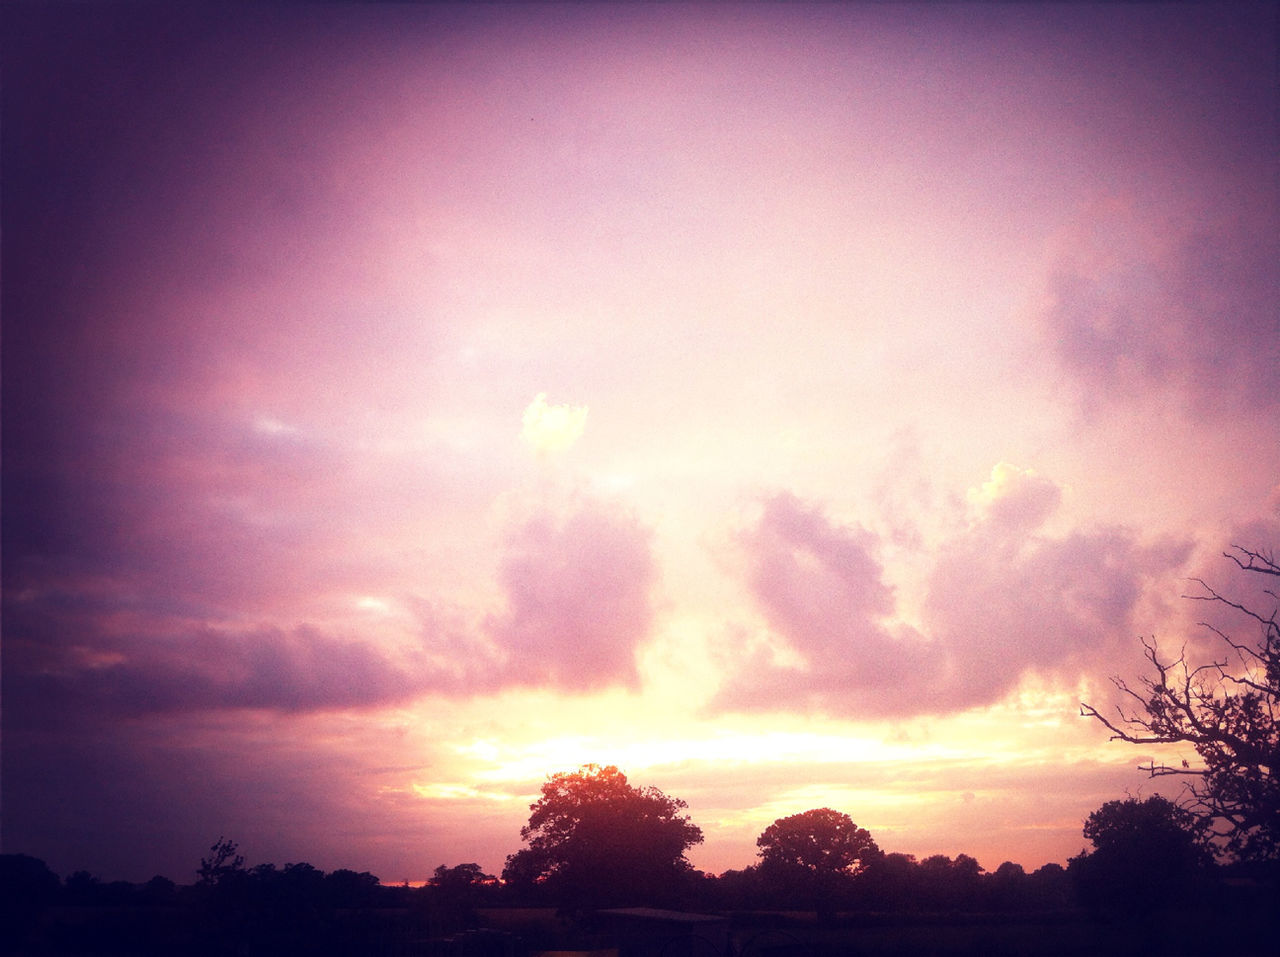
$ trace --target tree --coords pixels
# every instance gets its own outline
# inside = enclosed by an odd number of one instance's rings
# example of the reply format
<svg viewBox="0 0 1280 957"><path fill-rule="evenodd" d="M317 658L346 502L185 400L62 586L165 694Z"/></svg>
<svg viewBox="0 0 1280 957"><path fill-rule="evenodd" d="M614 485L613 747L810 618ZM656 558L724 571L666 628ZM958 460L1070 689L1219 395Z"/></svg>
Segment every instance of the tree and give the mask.
<svg viewBox="0 0 1280 957"><path fill-rule="evenodd" d="M379 879L369 872L355 872L349 869L338 869L328 874L325 879L326 893L333 906L341 908L366 908L374 906L379 899L382 889Z"/></svg>
<svg viewBox="0 0 1280 957"><path fill-rule="evenodd" d="M238 854L238 846L234 841L221 837L210 847L211 857L202 859L197 873L199 884L205 886L218 884L229 875L237 875L243 872L244 857Z"/></svg>
<svg viewBox="0 0 1280 957"><path fill-rule="evenodd" d="M987 879L990 909L1001 911L1018 911L1027 909L1030 897L1030 879L1021 864L1004 860Z"/></svg>
<svg viewBox="0 0 1280 957"><path fill-rule="evenodd" d="M704 839L701 830L683 812L687 804L652 787L633 787L618 767L587 764L576 771L553 774L543 785L540 799L530 806L531 816L520 834L529 846L508 857L503 873L504 880L517 885L544 885L556 895L563 907L582 908L623 903L668 903L692 871L684 852Z"/></svg>
<svg viewBox="0 0 1280 957"><path fill-rule="evenodd" d="M0 854L0 954L18 950L28 936L36 927L43 911L58 899L62 886L58 876L51 871L43 860L24 854Z"/></svg>
<svg viewBox="0 0 1280 957"><path fill-rule="evenodd" d="M471 891L475 887L491 884L496 880L493 876L485 873L477 863L465 863L450 867L441 864L435 868L428 885L444 893L463 893Z"/></svg>
<svg viewBox="0 0 1280 957"><path fill-rule="evenodd" d="M848 815L828 808L818 808L776 820L757 838L761 872L784 892L788 889L802 897L812 900L819 917L833 917L836 900L850 887L850 880L880 857L880 850L868 831L857 826Z"/></svg>
<svg viewBox="0 0 1280 957"><path fill-rule="evenodd" d="M818 808L776 820L757 839L762 867L801 867L816 873L858 873L866 869L870 862L880 855L879 849L869 832L857 826L848 815L828 808Z"/></svg>
<svg viewBox="0 0 1280 957"><path fill-rule="evenodd" d="M969 908L973 906L979 894L983 869L975 858L961 852L953 859L944 854L931 855L920 862L917 873L919 895L927 908L937 911L949 911Z"/></svg>
<svg viewBox="0 0 1280 957"><path fill-rule="evenodd" d="M1070 860L1070 870L1082 902L1093 909L1123 913L1147 912L1196 900L1212 863L1211 832L1203 819L1158 794L1144 800L1133 798L1108 802L1089 815L1082 830L1095 849Z"/></svg>
<svg viewBox="0 0 1280 957"><path fill-rule="evenodd" d="M1140 767L1153 777L1176 776L1185 779L1193 811L1213 827L1228 852L1242 859L1280 863L1280 784L1275 777L1280 748L1277 719L1280 702L1280 630L1275 603L1268 614L1224 596L1197 578L1198 592L1183 597L1222 605L1258 628L1256 641L1236 639L1214 624L1202 623L1220 645L1220 656L1196 666L1186 660L1185 649L1175 658L1164 658L1153 640L1142 639L1145 656L1156 671L1132 687L1120 678L1112 678L1128 706L1120 705L1112 718L1083 703L1080 713L1098 720L1112 732L1112 739L1135 744L1191 744L1200 758L1200 767L1183 760L1178 767L1153 760ZM1242 570L1268 579L1280 576L1280 566L1272 555L1235 546L1223 555ZM1278 593L1264 586L1265 601L1274 602Z"/></svg>
<svg viewBox="0 0 1280 957"><path fill-rule="evenodd" d="M874 910L895 910L918 909L921 903L917 890L919 882L919 863L914 855L898 852L891 852L881 856L868 867L865 879L868 885L866 897Z"/></svg>
<svg viewBox="0 0 1280 957"><path fill-rule="evenodd" d="M475 909L482 901L484 892L496 884L496 877L485 873L477 862L459 864L453 867L442 865L437 866L428 884L427 905L432 920L451 930L473 923Z"/></svg>

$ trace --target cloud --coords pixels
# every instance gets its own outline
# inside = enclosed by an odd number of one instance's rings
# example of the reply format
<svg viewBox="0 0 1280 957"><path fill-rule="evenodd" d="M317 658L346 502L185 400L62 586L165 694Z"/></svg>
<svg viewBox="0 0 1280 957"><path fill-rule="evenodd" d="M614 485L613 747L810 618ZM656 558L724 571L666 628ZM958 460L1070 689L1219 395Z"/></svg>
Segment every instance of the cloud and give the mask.
<svg viewBox="0 0 1280 957"><path fill-rule="evenodd" d="M588 410L586 406L548 405L546 401L546 393L539 393L525 410L522 419L522 438L535 449L541 452L563 451L573 445L584 431Z"/></svg>
<svg viewBox="0 0 1280 957"><path fill-rule="evenodd" d="M1057 484L1029 469L1023 469L1006 462L1002 462L993 467L990 479L978 488L969 490L969 501L981 510L984 520L1008 532L1036 530L1057 508L1062 498L1062 490Z"/></svg>
<svg viewBox="0 0 1280 957"><path fill-rule="evenodd" d="M937 661L924 639L909 628L888 623L894 608L893 591L883 582L882 569L873 554L876 539L864 529L833 524L817 509L784 492L767 499L758 523L742 537L748 559L747 580L751 592L773 633L784 642L782 658L769 646L734 650L738 661L712 705L733 710L752 710L807 705L822 710L872 715L899 712L913 696L910 690L936 680Z"/></svg>
<svg viewBox="0 0 1280 957"><path fill-rule="evenodd" d="M227 610L157 593L146 568L110 575L100 568L63 576L58 583L26 574L5 595L6 694L9 714L36 727L73 722L88 714L103 718L164 713L251 709L293 713L377 708L429 695L458 696L516 686L544 686L575 692L639 683L635 654L652 621L650 593L656 574L647 530L631 517L616 514L602 502L580 502L563 512L544 509L508 530L499 576L507 608L487 614L446 608L409 594L400 600L407 614L387 621L361 616L346 622L279 624L268 618L247 621Z"/></svg>
<svg viewBox="0 0 1280 957"><path fill-rule="evenodd" d="M1150 581L1173 574L1190 554L1189 542L1169 541L1143 546L1127 528L1104 528L1052 537L1036 533L1059 502L1060 488L1034 472L1002 464L972 497L979 508L975 522L944 544L927 579L920 631L895 619L896 603L876 554L879 542L866 530L833 522L818 508L784 494L768 499L759 521L741 541L748 560L747 583L774 640L783 643L781 656L771 645L739 639L729 661L737 659L712 706L732 710L804 709L849 717L900 716L951 712L1000 700L1028 673L1069 677L1098 662L1135 632L1134 614Z"/></svg>
<svg viewBox="0 0 1280 957"><path fill-rule="evenodd" d="M1256 410L1272 415L1280 399L1280 306L1280 275L1274 267L1280 253L1274 219L1257 224L1208 229L1182 236L1162 252L1141 239L1122 249L1100 254L1096 240L1086 240L1061 262L1051 281L1048 302L1039 319L1051 355L1078 384L1087 406L1102 401L1129 401L1152 393L1181 398L1192 412L1203 415ZM1100 233L1112 224L1109 220L1097 226Z"/></svg>
<svg viewBox="0 0 1280 957"><path fill-rule="evenodd" d="M924 613L927 631L948 653L949 680L934 695L940 711L992 702L1008 692L1026 672L1073 677L1108 658L1140 629L1133 617L1148 583L1172 576L1190 553L1190 543L1170 541L1143 547L1131 531L1117 527L1073 532L1058 538L1044 536L1012 537L996 524L984 524L946 546L930 575Z"/></svg>
<svg viewBox="0 0 1280 957"><path fill-rule="evenodd" d="M633 686L638 682L635 657L636 646L647 635L652 616L650 590L656 576L647 530L631 517L613 513L604 503L584 502L561 515L546 509L510 530L499 576L509 604L504 613L489 617L487 631L508 660L501 681L513 684L546 684L579 692L618 683Z"/></svg>
<svg viewBox="0 0 1280 957"><path fill-rule="evenodd" d="M403 702L428 693L458 694L471 676L491 669L483 646L460 633L424 634L417 643L390 642L306 624L290 628L261 624L236 627L164 616L156 609L129 609L127 601L47 596L6 602L6 692L9 714L19 723L38 727L72 723L90 715L97 719L183 712L256 709L287 713L373 708Z"/></svg>

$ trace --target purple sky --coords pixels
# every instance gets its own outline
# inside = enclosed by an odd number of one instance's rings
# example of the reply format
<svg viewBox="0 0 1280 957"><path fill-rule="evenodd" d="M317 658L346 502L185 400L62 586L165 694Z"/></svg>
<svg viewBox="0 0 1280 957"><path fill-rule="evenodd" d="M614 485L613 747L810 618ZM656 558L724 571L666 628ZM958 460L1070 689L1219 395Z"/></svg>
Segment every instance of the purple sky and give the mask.
<svg viewBox="0 0 1280 957"><path fill-rule="evenodd" d="M1280 336L1276 9L1268 5L236 5L45 4L4 7L3 210L3 848L112 879L189 878L214 838L234 837L251 863L299 861L419 881L440 863L501 868L545 776L594 760L684 799L707 837L692 861L710 872L752 864L756 837L774 818L825 805L848 813L888 850L1040 865L1078 852L1082 819L1102 802L1152 785L1134 768L1144 758L1078 716L1079 700L1108 701L1108 676L1140 669L1139 634L1195 642L1198 608L1179 600L1191 575L1236 588L1223 547L1280 545Z"/></svg>

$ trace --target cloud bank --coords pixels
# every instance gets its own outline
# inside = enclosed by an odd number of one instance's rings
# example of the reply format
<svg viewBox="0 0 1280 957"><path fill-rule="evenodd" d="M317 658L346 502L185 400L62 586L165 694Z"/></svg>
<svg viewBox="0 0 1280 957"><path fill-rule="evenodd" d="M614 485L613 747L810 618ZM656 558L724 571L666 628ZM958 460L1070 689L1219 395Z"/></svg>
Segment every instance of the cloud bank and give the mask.
<svg viewBox="0 0 1280 957"><path fill-rule="evenodd" d="M406 602L412 622L408 632L388 632L376 622L357 625L244 623L233 607L194 606L186 596L164 597L149 574L105 566L53 581L27 572L23 586L6 596L6 696L20 721L73 724L76 716L124 716L206 710L265 709L288 713L384 707L427 695L462 696L533 685L577 694L615 685L637 686L636 649L649 633L655 567L647 528L600 502L581 500L565 510L542 509L507 530L498 579L505 607L480 617L411 596Z"/></svg>
<svg viewBox="0 0 1280 957"><path fill-rule="evenodd" d="M752 711L801 707L842 717L880 717L947 713L997 701L1029 674L1070 678L1103 660L1135 632L1134 614L1147 584L1174 573L1190 554L1189 541L1143 545L1129 529L1105 528L1053 536L1040 531L1059 503L1061 489L1036 473L1001 464L971 497L976 509L970 526L943 546L928 577L920 628L896 620L896 600L876 555L878 541L868 530L832 521L817 507L784 493L766 500L759 522L741 540L750 568L749 588L777 643L748 647L744 664L730 673L712 707Z"/></svg>

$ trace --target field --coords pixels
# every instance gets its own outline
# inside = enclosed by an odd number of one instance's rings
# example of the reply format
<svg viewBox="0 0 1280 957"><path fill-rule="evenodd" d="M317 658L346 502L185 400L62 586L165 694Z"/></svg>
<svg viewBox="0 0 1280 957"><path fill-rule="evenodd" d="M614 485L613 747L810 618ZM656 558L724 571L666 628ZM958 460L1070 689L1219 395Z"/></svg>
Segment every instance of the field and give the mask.
<svg viewBox="0 0 1280 957"><path fill-rule="evenodd" d="M988 957L1111 957L1176 957L1208 954L1247 957L1273 954L1275 926L1233 927L1227 932L1207 915L1167 915L1158 920L1130 920L1098 921L1079 911L1021 917L1004 915L900 915L872 914L842 915L828 924L819 924L810 913L739 913L731 916L731 939L736 957L957 957L968 955ZM511 932L530 946L531 952L606 953L615 942L582 930L569 929L549 910L494 910L481 913L486 925ZM616 950L620 957L667 953L684 957L713 957L713 949L695 941L682 946L671 940L665 951L635 950L623 945Z"/></svg>

